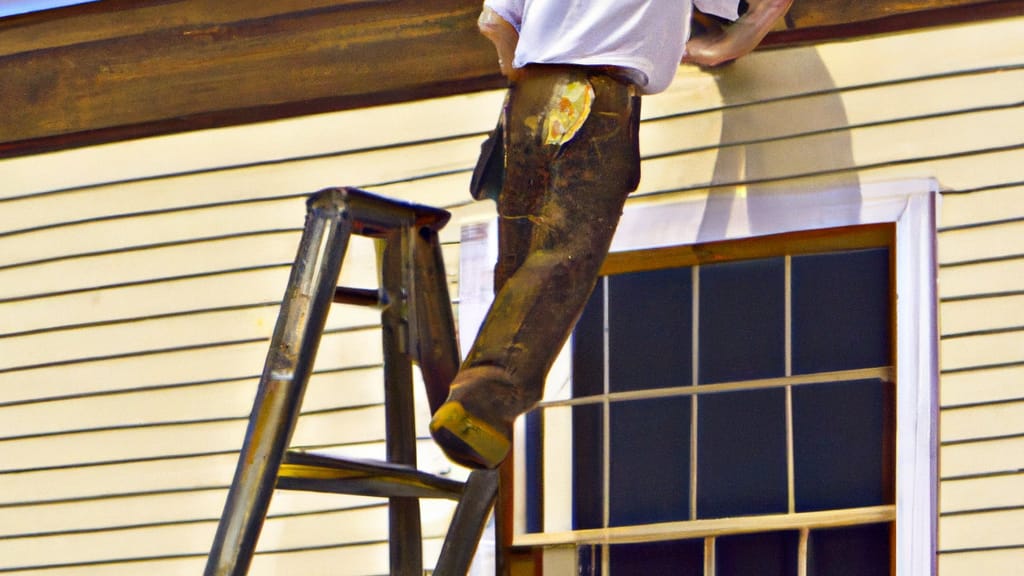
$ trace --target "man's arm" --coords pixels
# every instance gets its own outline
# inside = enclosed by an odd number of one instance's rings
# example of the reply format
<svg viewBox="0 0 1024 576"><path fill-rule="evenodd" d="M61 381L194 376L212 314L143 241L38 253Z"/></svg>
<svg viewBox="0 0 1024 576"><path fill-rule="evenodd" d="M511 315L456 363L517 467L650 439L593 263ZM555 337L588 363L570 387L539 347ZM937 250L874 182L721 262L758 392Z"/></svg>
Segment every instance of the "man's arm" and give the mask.
<svg viewBox="0 0 1024 576"><path fill-rule="evenodd" d="M516 71L513 67L514 56L519 37L516 27L492 9L485 5L478 20L479 31L492 42L497 50L499 66L503 75L511 81L516 79Z"/></svg>
<svg viewBox="0 0 1024 576"><path fill-rule="evenodd" d="M722 32L698 36L689 40L683 62L706 66L716 66L748 54L755 48L784 14L789 10L793 0L748 0L749 7L746 13Z"/></svg>

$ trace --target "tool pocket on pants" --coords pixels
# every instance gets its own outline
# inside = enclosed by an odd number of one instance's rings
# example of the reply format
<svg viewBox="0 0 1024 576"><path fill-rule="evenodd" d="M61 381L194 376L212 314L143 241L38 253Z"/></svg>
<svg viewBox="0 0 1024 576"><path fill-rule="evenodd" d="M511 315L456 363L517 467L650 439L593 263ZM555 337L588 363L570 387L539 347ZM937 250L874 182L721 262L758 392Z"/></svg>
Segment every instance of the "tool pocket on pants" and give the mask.
<svg viewBox="0 0 1024 576"><path fill-rule="evenodd" d="M490 199L496 201L503 187L505 178L504 112L496 126L481 145L481 152L471 178L470 189L471 194L476 200Z"/></svg>

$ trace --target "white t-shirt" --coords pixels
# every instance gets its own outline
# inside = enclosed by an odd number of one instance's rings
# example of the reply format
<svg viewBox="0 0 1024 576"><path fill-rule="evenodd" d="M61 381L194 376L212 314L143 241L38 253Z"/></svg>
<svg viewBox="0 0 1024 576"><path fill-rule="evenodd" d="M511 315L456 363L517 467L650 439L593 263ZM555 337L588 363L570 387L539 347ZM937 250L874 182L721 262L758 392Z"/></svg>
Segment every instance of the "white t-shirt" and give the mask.
<svg viewBox="0 0 1024 576"><path fill-rule="evenodd" d="M637 71L637 81L643 93L651 94L662 91L670 84L681 61L690 32L690 21L694 3L701 11L732 20L737 18L739 0L485 0L485 4L516 28L520 36L514 59L514 67L522 67L531 63L568 64L623 67Z"/></svg>

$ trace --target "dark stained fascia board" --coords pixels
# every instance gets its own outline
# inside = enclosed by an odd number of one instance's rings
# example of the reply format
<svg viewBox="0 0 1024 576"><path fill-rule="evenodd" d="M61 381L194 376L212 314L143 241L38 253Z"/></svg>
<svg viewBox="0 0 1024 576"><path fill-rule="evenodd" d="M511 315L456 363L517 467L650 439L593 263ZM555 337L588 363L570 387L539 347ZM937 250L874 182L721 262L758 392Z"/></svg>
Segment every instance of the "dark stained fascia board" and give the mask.
<svg viewBox="0 0 1024 576"><path fill-rule="evenodd" d="M497 88L505 84L497 72L492 48L476 32L475 22L480 0L269 0L259 3L224 2L220 0L105 0L101 2L0 20L0 98L6 113L0 128L0 158L163 134L226 126ZM782 46L1024 14L1024 0L796 0L783 30L775 31L765 40L765 46Z"/></svg>
<svg viewBox="0 0 1024 576"><path fill-rule="evenodd" d="M229 14L205 20L203 12L137 33L124 24L100 37L69 43L63 42L62 26L48 26L48 37L37 36L38 48L0 55L0 99L7 113L0 127L0 157L159 134L353 108L502 86L489 44L477 33L475 22L479 7L477 0L386 0L349 2L252 18ZM203 0L139 3L138 11L200 6L211 2ZM132 8L119 11L122 22L133 18ZM75 18L64 17L63 27L74 26ZM301 4L295 0L271 0L277 4ZM143 25L161 17L147 13Z"/></svg>
<svg viewBox="0 0 1024 576"><path fill-rule="evenodd" d="M823 42L979 21L1022 16L1024 12L1024 0L865 0L861 2L838 0L819 0L816 5L813 0L797 0L786 19L787 29L773 32L762 42L762 47L772 47Z"/></svg>

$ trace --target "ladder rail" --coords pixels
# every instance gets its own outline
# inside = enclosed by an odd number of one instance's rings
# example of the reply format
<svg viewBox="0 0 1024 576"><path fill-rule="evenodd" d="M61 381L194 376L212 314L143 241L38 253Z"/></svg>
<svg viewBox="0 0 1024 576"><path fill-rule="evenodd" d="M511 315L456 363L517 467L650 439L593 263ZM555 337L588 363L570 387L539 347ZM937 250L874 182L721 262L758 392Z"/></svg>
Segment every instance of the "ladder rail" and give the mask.
<svg viewBox="0 0 1024 576"><path fill-rule="evenodd" d="M414 312L412 337L415 356L422 373L431 413L435 412L446 400L450 383L454 380L460 364L460 355L453 313L450 303L447 279L444 274L442 249L437 230L424 226L419 229L413 240L415 244L412 263L415 275Z"/></svg>
<svg viewBox="0 0 1024 576"><path fill-rule="evenodd" d="M404 265L411 250L410 227L405 226L389 231L381 260L383 292L389 302L382 312L382 334L384 359L386 450L388 461L416 467L416 444L414 396L412 390L413 380L409 321L415 287L410 282L412 274ZM398 496L389 498L389 519L390 529L389 550L391 571L394 576L422 576L422 537L418 499Z"/></svg>
<svg viewBox="0 0 1024 576"><path fill-rule="evenodd" d="M319 196L310 200L306 224L289 281L282 311L277 322L233 480L204 573L208 576L244 575L248 570L275 486L279 468L294 431L301 403L334 292L351 229L351 221L348 214L337 206L337 197Z"/></svg>
<svg viewBox="0 0 1024 576"><path fill-rule="evenodd" d="M475 470L469 475L463 497L459 502L443 545L434 572L434 576L464 576L472 562L477 546L495 502L499 481L499 470Z"/></svg>

